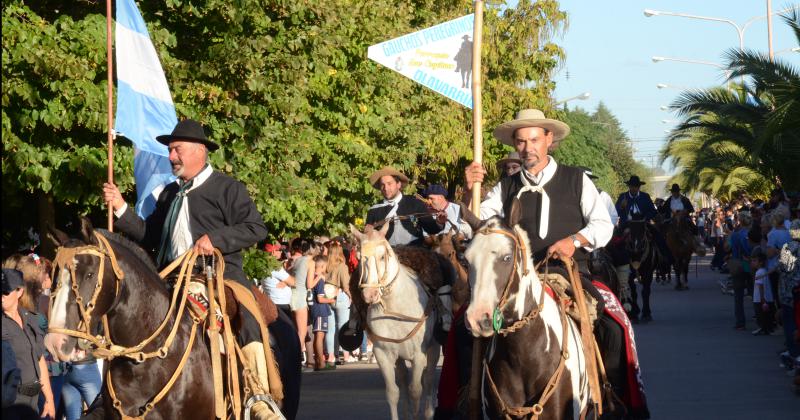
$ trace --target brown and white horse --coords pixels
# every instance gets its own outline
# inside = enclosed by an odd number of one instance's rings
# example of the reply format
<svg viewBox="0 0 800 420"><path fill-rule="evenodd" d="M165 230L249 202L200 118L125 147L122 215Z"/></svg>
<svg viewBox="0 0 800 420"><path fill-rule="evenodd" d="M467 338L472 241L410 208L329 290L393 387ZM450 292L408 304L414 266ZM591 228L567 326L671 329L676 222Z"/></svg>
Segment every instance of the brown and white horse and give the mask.
<svg viewBox="0 0 800 420"><path fill-rule="evenodd" d="M527 234L519 227L510 228L497 217L486 221L477 231L465 254L469 264L469 279L472 290L471 301L466 313L467 322L473 336L489 338L481 374L484 409L489 418L504 418L528 417L554 419L579 419L589 407L589 386L580 330L557 301L548 295L535 270Z"/></svg>

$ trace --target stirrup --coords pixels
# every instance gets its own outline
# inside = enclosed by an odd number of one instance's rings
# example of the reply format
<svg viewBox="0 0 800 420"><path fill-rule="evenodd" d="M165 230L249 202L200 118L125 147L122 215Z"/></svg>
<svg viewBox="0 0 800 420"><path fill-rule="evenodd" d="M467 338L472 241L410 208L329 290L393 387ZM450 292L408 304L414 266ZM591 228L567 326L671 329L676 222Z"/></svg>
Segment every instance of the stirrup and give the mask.
<svg viewBox="0 0 800 420"><path fill-rule="evenodd" d="M285 416L281 412L277 404L271 396L267 394L257 394L250 397L247 401L245 405L244 416L243 415L244 420L250 420L250 415L252 407L256 404L260 402L264 402L270 409L274 415L274 418L278 420L286 420Z"/></svg>

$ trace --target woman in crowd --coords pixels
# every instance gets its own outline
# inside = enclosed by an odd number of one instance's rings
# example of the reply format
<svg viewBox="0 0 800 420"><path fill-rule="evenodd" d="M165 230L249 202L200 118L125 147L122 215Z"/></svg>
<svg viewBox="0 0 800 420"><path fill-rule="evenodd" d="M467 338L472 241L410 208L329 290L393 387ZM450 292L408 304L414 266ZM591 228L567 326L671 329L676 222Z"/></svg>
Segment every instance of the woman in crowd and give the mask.
<svg viewBox="0 0 800 420"><path fill-rule="evenodd" d="M46 333L48 326L49 297L53 282L50 276L52 268L50 261L32 253L27 255L18 254L11 257L4 262L4 267L15 269L22 273L25 292L21 298L19 303L21 307L35 316L42 331ZM53 394L54 405L57 409L61 401L62 389L65 378L66 365L55 360L46 350L44 355L47 362L50 383ZM45 399L40 395L39 402L39 410L44 409Z"/></svg>
<svg viewBox="0 0 800 420"><path fill-rule="evenodd" d="M351 300L350 296L349 283L350 274L346 263L342 246L338 241L333 241L328 248L327 282L337 288L336 299L332 305L332 312L329 322L328 334L326 336L326 345L329 354L328 361L342 364L346 361L351 361L349 353L345 352L339 358L339 341L338 336L340 329L349 321Z"/></svg>
<svg viewBox="0 0 800 420"><path fill-rule="evenodd" d="M17 391L17 395L13 405L4 411L4 418L17 419L55 418L55 404L49 376L47 363L44 356L45 350L43 343L44 335L37 316L20 305L21 300L25 294L25 287L22 273L14 269L2 268L2 339L10 344L16 356L16 362L20 372L21 381ZM44 400L43 408L39 411L39 399L40 393Z"/></svg>
<svg viewBox="0 0 800 420"><path fill-rule="evenodd" d="M313 258L314 250L313 244L309 239L298 238L292 242L291 246L292 254L292 268L290 272L293 276L292 292L292 296L290 305L293 312L303 355L303 363L308 367L314 367L311 363L313 359L309 356L310 352L306 345L308 335L309 315L307 296L307 282L309 278L313 278L314 268Z"/></svg>

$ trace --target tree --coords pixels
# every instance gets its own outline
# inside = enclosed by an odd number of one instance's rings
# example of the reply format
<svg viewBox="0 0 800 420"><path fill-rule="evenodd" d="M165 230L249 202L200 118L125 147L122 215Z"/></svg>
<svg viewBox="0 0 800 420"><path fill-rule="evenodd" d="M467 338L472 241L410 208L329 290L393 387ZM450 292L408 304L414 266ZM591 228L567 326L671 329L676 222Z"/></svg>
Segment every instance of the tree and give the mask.
<svg viewBox="0 0 800 420"><path fill-rule="evenodd" d="M718 88L683 92L671 107L685 120L674 129L662 154L662 160L670 157L681 170L680 177L690 189L712 192L729 197L739 189L755 196L764 195L771 184L778 184L789 190L800 190L800 178L797 174L797 164L800 160L800 73L788 63L770 59L763 54L751 51L730 50L727 54L727 66L731 71L730 80L746 76L749 80L730 89ZM796 11L782 18L793 30L800 45L800 15Z"/></svg>
<svg viewBox="0 0 800 420"><path fill-rule="evenodd" d="M471 116L470 111L366 59L367 46L472 12L471 0L395 2L386 0L360 1L331 0L319 2L275 1L169 0L162 2L140 2L140 7L169 82L178 115L202 121L221 149L210 157L212 165L244 182L273 234L343 232L346 224L363 215L375 196L365 179L374 169L389 163L408 173L416 184L429 181L452 183L460 181L464 161L471 158ZM99 187L105 178L105 19L100 1L79 2L47 0L30 4L17 0L3 3L3 164L4 218L17 217L22 231L33 223L29 196L43 193L52 213L67 218L82 212L102 221L105 213L99 201ZM538 107L548 111L553 84L551 75L565 55L550 39L566 26L566 15L554 0L522 1L514 8L501 7L505 2L491 1L485 15L484 84L485 159L489 166L506 153L501 144L491 140L491 129L521 108ZM122 138L116 147L116 180L133 201L131 146Z"/></svg>

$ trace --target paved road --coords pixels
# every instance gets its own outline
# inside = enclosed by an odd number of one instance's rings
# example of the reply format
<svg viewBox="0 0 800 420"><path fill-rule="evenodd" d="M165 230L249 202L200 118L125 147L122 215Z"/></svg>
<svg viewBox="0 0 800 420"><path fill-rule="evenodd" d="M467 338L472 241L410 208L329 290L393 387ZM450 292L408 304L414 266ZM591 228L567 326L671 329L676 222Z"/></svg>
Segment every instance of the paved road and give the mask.
<svg viewBox="0 0 800 420"><path fill-rule="evenodd" d="M636 337L652 419L740 419L775 420L800 418L800 400L791 387L791 380L778 365L778 354L782 349L782 336L753 336L747 331L733 330L732 297L720 293L717 281L724 276L708 270L708 257L700 260L697 278L692 264L689 282L691 290L679 293L668 286L655 285L652 298L654 323L636 326ZM306 373L303 378L303 399L298 419L384 419L388 417L388 409L384 399L382 379L376 365L355 364L341 367L335 371ZM745 301L748 312L748 330L755 328L749 301Z"/></svg>

